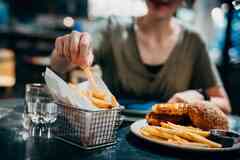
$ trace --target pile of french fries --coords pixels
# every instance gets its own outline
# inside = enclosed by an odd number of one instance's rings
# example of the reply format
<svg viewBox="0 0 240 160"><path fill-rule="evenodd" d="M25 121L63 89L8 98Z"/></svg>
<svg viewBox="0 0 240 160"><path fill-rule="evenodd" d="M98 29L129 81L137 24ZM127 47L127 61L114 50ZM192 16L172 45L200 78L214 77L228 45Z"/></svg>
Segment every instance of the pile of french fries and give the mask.
<svg viewBox="0 0 240 160"><path fill-rule="evenodd" d="M73 89L81 96L88 98L88 100L90 100L92 104L98 108L103 109L111 109L117 106L118 104L118 103L115 97L113 96L111 96L111 99L109 103L107 92L106 94L104 91L103 91L99 89L93 88L95 89L89 89L89 90L85 92L79 91L77 90L77 86L73 84L69 84L69 86Z"/></svg>
<svg viewBox="0 0 240 160"><path fill-rule="evenodd" d="M111 109L117 106L118 103L115 97L113 96L111 96L111 102L107 101L108 96L107 95L107 94L100 90L94 89L93 90L89 90L87 94L87 96L96 107L103 109Z"/></svg>
<svg viewBox="0 0 240 160"><path fill-rule="evenodd" d="M162 122L160 127L158 126L151 126L149 125L144 127L140 129L140 133L144 136L149 138L155 141L160 141L160 142L164 141L168 142L172 144L182 145L190 147L194 147L213 148L220 148L223 146L206 138L209 136L210 132L201 130L202 129L192 127L188 127L174 124L169 122L165 123L166 122Z"/></svg>
<svg viewBox="0 0 240 160"><path fill-rule="evenodd" d="M91 70L91 67L87 67L83 70L88 80L92 87L92 88L85 92L81 91L80 92L75 84L69 83L69 85L75 92L81 96L86 98L91 101L92 104L96 107L102 109L111 109L119 105L118 104L118 103L115 97L116 96L110 95L104 92L104 90L99 89L95 80L93 74Z"/></svg>

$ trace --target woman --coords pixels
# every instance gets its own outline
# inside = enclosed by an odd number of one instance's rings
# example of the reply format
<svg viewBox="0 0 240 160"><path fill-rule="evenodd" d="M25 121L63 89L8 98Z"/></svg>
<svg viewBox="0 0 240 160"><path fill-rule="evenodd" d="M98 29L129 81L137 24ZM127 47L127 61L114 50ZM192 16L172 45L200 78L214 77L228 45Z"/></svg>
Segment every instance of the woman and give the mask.
<svg viewBox="0 0 240 160"><path fill-rule="evenodd" d="M196 90L200 89L205 90L210 102L226 113L230 113L231 109L228 98L222 85L218 75L216 69L210 60L205 46L200 37L195 33L187 29L175 19L174 20L173 16L177 9L183 2L183 0L146 0L148 12L145 16L134 18L127 18L113 17L109 18L107 23L98 24L104 26L94 34L94 38L98 43L93 43L93 50L90 41L90 35L86 33L73 32L70 34L57 38L54 51L53 50L51 65L56 72L64 74L76 65L82 68L92 65L93 61L99 64L103 71L103 79L115 95L122 95L126 98L143 99L149 100L154 99L158 99L162 101L177 102L187 101L188 102L197 102L205 105L209 103L200 103L205 101L203 95Z"/></svg>

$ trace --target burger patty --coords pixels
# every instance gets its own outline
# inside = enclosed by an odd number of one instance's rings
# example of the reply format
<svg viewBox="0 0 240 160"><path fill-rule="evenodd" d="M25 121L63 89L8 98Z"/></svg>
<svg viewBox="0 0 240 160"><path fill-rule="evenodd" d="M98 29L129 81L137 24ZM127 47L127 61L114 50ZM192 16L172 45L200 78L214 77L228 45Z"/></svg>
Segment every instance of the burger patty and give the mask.
<svg viewBox="0 0 240 160"><path fill-rule="evenodd" d="M192 124L189 122L191 122L188 116L186 116L180 115L182 116L176 115L161 114L157 114L153 112L150 112L150 113L146 115L146 119L149 125L161 126L161 122L169 122L177 124L185 125L188 124Z"/></svg>

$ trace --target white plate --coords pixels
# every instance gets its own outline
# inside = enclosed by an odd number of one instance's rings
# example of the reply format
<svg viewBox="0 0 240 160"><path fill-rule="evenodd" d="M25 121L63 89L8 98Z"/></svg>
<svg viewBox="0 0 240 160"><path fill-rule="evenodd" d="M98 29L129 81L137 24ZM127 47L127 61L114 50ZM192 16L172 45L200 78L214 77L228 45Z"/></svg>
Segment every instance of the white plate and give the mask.
<svg viewBox="0 0 240 160"><path fill-rule="evenodd" d="M146 120L144 119L140 120L139 120L133 123L130 127L131 132L135 135L140 138L157 144L168 147L177 149L181 149L185 150L201 152L225 152L236 151L240 151L240 143L233 145L235 146L224 148L210 148L192 147L183 145L173 144L166 141L161 140L157 140L144 136L140 133L140 129L148 125Z"/></svg>

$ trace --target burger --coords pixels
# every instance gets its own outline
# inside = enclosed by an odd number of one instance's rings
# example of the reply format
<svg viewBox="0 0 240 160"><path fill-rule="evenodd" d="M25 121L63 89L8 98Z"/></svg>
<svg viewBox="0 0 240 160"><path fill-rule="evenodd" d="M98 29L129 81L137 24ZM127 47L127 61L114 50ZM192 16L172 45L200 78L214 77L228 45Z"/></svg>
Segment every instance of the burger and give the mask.
<svg viewBox="0 0 240 160"><path fill-rule="evenodd" d="M222 129L227 130L228 128L228 118L218 107L214 106L209 102L205 102L197 104L192 105L194 104L176 103L156 104L152 106L152 111L146 115L146 119L149 125L160 126L161 126L161 122L169 122L182 125L192 125L192 126L200 128L204 130L217 129Z"/></svg>

